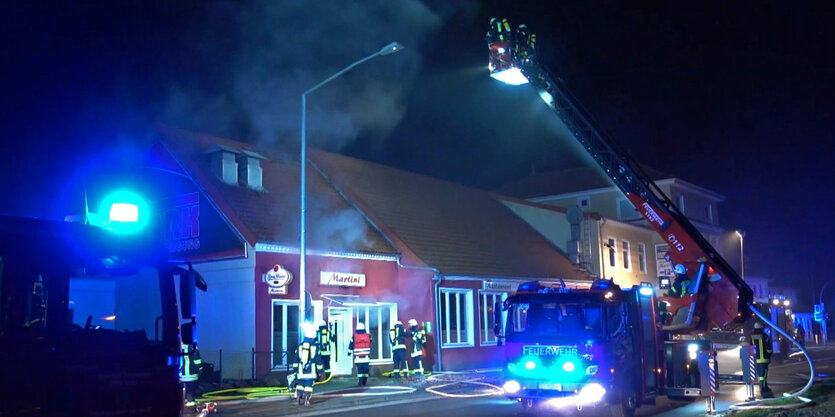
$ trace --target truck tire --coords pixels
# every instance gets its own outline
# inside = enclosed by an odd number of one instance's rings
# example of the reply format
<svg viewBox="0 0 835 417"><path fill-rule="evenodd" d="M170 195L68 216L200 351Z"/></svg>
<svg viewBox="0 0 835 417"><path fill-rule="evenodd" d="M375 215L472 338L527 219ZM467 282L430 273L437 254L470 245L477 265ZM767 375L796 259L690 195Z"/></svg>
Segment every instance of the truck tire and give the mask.
<svg viewBox="0 0 835 417"><path fill-rule="evenodd" d="M609 406L609 412L611 417L634 417L637 407L638 409L637 395L633 392L627 392L622 395L619 403L611 404Z"/></svg>

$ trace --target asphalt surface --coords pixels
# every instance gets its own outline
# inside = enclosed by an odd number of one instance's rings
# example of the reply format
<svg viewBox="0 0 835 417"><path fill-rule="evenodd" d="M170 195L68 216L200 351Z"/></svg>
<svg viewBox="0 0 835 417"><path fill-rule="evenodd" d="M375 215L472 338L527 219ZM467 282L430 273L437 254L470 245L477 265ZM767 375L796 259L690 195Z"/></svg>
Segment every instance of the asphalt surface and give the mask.
<svg viewBox="0 0 835 417"><path fill-rule="evenodd" d="M219 416L241 416L266 417L290 415L302 417L324 415L365 417L375 415L408 416L447 416L466 417L519 416L524 415L520 405L499 395L486 395L496 391L483 383L495 382L489 374L466 374L440 375L428 381L409 381L399 384L415 390L392 388L399 381L380 378L371 381L375 384L369 389L355 387L352 379L348 378L330 383L325 387L317 388L312 405L307 407L295 405L288 397L275 397L219 403ZM797 390L808 381L809 367L801 355L797 355L782 364L771 364L769 382L776 395ZM637 411L638 416L680 417L705 415L705 400L699 399L692 402L672 401L662 397L652 406L643 406ZM820 377L835 376L835 345L810 347L810 351L816 363L816 372ZM744 400L744 386L735 384L721 384L715 407L720 411L726 410L733 404ZM562 410L540 409L534 415L608 415L607 410L586 410L578 414L575 409ZM427 386L443 393L455 395L482 394L486 396L474 398L446 398L427 391Z"/></svg>

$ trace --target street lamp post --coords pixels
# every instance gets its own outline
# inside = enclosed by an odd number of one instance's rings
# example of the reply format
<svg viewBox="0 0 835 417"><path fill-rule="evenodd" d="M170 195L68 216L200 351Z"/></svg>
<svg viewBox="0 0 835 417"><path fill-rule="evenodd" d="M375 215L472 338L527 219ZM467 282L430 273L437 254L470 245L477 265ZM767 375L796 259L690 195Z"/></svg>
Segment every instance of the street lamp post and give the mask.
<svg viewBox="0 0 835 417"><path fill-rule="evenodd" d="M306 274L305 270L306 248L306 96L353 68L375 57L394 53L404 49L402 45L396 42L392 42L378 51L351 64L319 83L305 91L301 96L301 148L300 163L301 167L300 192L300 256L299 279L299 334L300 342L303 338L303 330L302 325L306 319L305 315L306 307Z"/></svg>
<svg viewBox="0 0 835 417"><path fill-rule="evenodd" d="M734 233L739 237L740 245L740 273L741 277L744 281L745 277L744 272L744 239L745 233L738 230Z"/></svg>

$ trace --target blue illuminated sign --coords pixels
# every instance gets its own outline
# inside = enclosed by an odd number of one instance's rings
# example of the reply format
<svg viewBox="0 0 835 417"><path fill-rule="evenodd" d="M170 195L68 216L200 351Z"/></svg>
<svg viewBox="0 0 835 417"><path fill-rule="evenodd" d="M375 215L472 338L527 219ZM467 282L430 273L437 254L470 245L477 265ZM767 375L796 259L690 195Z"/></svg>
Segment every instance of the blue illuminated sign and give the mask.
<svg viewBox="0 0 835 417"><path fill-rule="evenodd" d="M531 345L524 345L522 351L523 355L546 356L575 355L579 354L577 346Z"/></svg>

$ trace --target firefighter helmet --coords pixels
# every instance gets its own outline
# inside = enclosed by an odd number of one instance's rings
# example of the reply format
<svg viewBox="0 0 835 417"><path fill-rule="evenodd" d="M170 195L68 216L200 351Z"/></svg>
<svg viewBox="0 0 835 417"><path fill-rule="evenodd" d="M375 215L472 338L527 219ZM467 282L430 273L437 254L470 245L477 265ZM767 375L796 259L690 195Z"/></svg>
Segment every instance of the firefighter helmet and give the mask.
<svg viewBox="0 0 835 417"><path fill-rule="evenodd" d="M756 321L754 325L754 329L763 329L764 327L763 323L759 321Z"/></svg>
<svg viewBox="0 0 835 417"><path fill-rule="evenodd" d="M320 328L323 328L327 326L326 322L324 320L320 320L318 324Z"/></svg>
<svg viewBox="0 0 835 417"><path fill-rule="evenodd" d="M309 322L304 322L302 325L303 334L305 338L312 339L316 337L316 328Z"/></svg>
<svg viewBox="0 0 835 417"><path fill-rule="evenodd" d="M357 322L356 329L358 331L365 331L365 324L361 322L359 322L358 324Z"/></svg>
<svg viewBox="0 0 835 417"><path fill-rule="evenodd" d="M394 326L402 326L402 322L398 320L396 322L395 320Z"/></svg>
<svg viewBox="0 0 835 417"><path fill-rule="evenodd" d="M685 266L681 264L677 264L674 268L674 272L677 274L685 274L686 272L686 268Z"/></svg>
<svg viewBox="0 0 835 417"><path fill-rule="evenodd" d="M418 321L417 323L416 319L410 319L408 322L409 326L415 327L418 326Z"/></svg>

